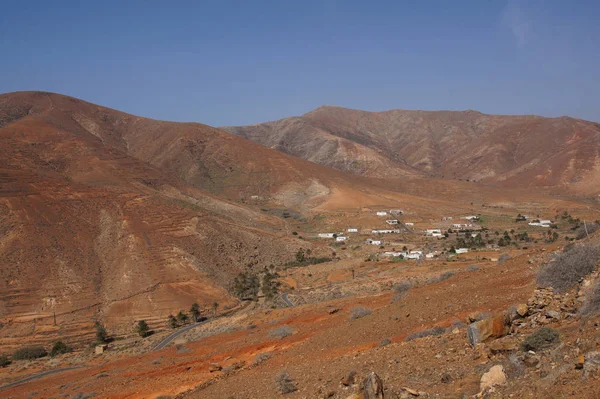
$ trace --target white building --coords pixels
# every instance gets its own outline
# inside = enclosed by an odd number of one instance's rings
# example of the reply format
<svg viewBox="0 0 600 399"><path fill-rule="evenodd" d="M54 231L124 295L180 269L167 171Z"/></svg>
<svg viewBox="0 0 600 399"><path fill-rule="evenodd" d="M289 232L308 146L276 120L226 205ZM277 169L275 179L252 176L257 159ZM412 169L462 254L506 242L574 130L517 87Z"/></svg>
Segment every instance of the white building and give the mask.
<svg viewBox="0 0 600 399"><path fill-rule="evenodd" d="M349 233L357 233L358 231L358 229L356 228L348 228L347 231Z"/></svg>
<svg viewBox="0 0 600 399"><path fill-rule="evenodd" d="M405 225L408 226L414 226L414 223L412 222L406 222Z"/></svg>
<svg viewBox="0 0 600 399"><path fill-rule="evenodd" d="M380 246L382 243L382 241L380 240L370 240L370 239L365 242L368 244Z"/></svg>
<svg viewBox="0 0 600 399"><path fill-rule="evenodd" d="M404 214L404 211L399 209L392 209L391 211L390 209L390 214L393 215L400 215Z"/></svg>
<svg viewBox="0 0 600 399"><path fill-rule="evenodd" d="M345 236L337 236L336 238L336 242L343 242L347 240L349 238Z"/></svg>
<svg viewBox="0 0 600 399"><path fill-rule="evenodd" d="M427 236L440 236L442 235L441 230L442 229L427 229L425 232Z"/></svg>
<svg viewBox="0 0 600 399"><path fill-rule="evenodd" d="M320 238L332 238L334 237L334 233L319 233L318 236Z"/></svg>
<svg viewBox="0 0 600 399"><path fill-rule="evenodd" d="M378 216L387 216L387 212L383 211L377 211L376 214Z"/></svg>
<svg viewBox="0 0 600 399"><path fill-rule="evenodd" d="M387 234L400 233L400 230L399 230L379 229L377 230L372 230L372 234Z"/></svg>
<svg viewBox="0 0 600 399"><path fill-rule="evenodd" d="M466 248L458 248L455 250L456 254L460 254L467 253L468 251L468 249Z"/></svg>
<svg viewBox="0 0 600 399"><path fill-rule="evenodd" d="M390 225L396 225L400 222L399 221L395 219L393 220L386 220L386 223Z"/></svg>
<svg viewBox="0 0 600 399"><path fill-rule="evenodd" d="M478 218L480 217L473 215L469 215L471 216L466 216L463 218L471 221L480 219Z"/></svg>

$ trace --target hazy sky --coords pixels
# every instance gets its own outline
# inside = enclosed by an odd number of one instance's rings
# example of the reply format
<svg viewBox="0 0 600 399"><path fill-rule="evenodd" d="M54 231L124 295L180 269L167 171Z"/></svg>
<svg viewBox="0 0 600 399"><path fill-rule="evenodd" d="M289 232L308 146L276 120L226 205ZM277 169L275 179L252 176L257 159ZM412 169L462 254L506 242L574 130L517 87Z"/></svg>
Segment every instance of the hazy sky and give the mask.
<svg viewBox="0 0 600 399"><path fill-rule="evenodd" d="M600 1L448 1L355 1L347 0L207 1L44 1L4 1L0 10L0 91L41 90L62 93L142 116L179 121L196 121L218 126L254 123L302 114L325 103L367 110L406 109L473 109L488 113L566 115L600 121Z"/></svg>

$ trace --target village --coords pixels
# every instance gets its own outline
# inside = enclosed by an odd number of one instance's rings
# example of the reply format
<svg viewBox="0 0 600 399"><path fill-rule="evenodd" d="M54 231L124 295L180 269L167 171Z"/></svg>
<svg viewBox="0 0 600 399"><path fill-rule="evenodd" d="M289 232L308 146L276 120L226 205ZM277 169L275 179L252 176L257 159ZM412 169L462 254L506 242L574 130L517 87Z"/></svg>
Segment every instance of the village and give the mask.
<svg viewBox="0 0 600 399"><path fill-rule="evenodd" d="M321 232L310 235L312 239L330 240L334 246L351 246L355 248L364 245L371 259L410 260L418 261L443 259L448 260L459 255L471 252L495 252L522 247L526 248L536 244L540 240L545 243L557 241L558 237L558 225L550 219L534 218L519 213L514 216L504 215L508 222L506 230L496 230L497 226L481 221L487 219L484 214L443 216L438 219L426 219L413 214L409 216L402 209L364 209L359 212L365 215L370 224L359 227L355 225L335 232ZM565 240L571 239L566 235Z"/></svg>

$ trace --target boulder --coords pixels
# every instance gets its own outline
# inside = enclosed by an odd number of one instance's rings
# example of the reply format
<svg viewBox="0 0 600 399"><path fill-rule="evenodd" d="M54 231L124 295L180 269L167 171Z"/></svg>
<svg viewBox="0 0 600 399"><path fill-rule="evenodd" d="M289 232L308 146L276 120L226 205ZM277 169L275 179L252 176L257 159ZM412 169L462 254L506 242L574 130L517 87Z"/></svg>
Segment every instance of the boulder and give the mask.
<svg viewBox="0 0 600 399"><path fill-rule="evenodd" d="M526 353L525 354L523 358L523 363L528 367L536 367L540 362L540 356L535 353L536 352L530 351Z"/></svg>
<svg viewBox="0 0 600 399"><path fill-rule="evenodd" d="M524 317L528 315L528 309L529 311L527 304L523 303L516 305L516 310L517 314L521 317Z"/></svg>
<svg viewBox="0 0 600 399"><path fill-rule="evenodd" d="M547 310L545 314L547 318L556 319L554 320L559 320L561 319L561 315L559 312L551 310Z"/></svg>
<svg viewBox="0 0 600 399"><path fill-rule="evenodd" d="M496 365L491 367L489 371L482 375L480 383L480 389L482 393L494 387L494 386L503 385L507 383L507 377L505 373L502 365Z"/></svg>
<svg viewBox="0 0 600 399"><path fill-rule="evenodd" d="M363 387L364 399L384 399L384 392L382 380L380 378L375 372L370 372L366 377L363 383Z"/></svg>
<svg viewBox="0 0 600 399"><path fill-rule="evenodd" d="M494 354L502 352L510 352L515 351L519 348L519 344L517 340L513 337L507 336L508 337L503 337L490 342L487 345L491 352Z"/></svg>
<svg viewBox="0 0 600 399"><path fill-rule="evenodd" d="M345 386L349 386L353 385L355 381L355 377L356 373L355 371L351 371L345 375L341 380L341 384Z"/></svg>
<svg viewBox="0 0 600 399"><path fill-rule="evenodd" d="M469 325L467 329L467 334L470 345L474 347L478 344L490 338L499 338L507 335L509 331L509 324L507 316L505 313L499 313L484 319L476 322Z"/></svg>

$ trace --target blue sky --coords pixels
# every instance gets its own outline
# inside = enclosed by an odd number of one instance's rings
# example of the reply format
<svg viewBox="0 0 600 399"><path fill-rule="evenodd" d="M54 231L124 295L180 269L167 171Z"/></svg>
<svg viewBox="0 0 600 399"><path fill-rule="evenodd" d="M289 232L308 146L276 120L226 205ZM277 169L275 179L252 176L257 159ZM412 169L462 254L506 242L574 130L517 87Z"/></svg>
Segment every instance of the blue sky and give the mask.
<svg viewBox="0 0 600 399"><path fill-rule="evenodd" d="M134 114L166 120L203 122L214 126L248 124L302 114L323 104L377 111L396 108L433 110L440 109L460 110L473 109L488 113L513 114L568 115L600 122L600 1L585 1L377 1L327 0L315 1L96 1L4 1L0 15L0 92L39 90L63 93Z"/></svg>

